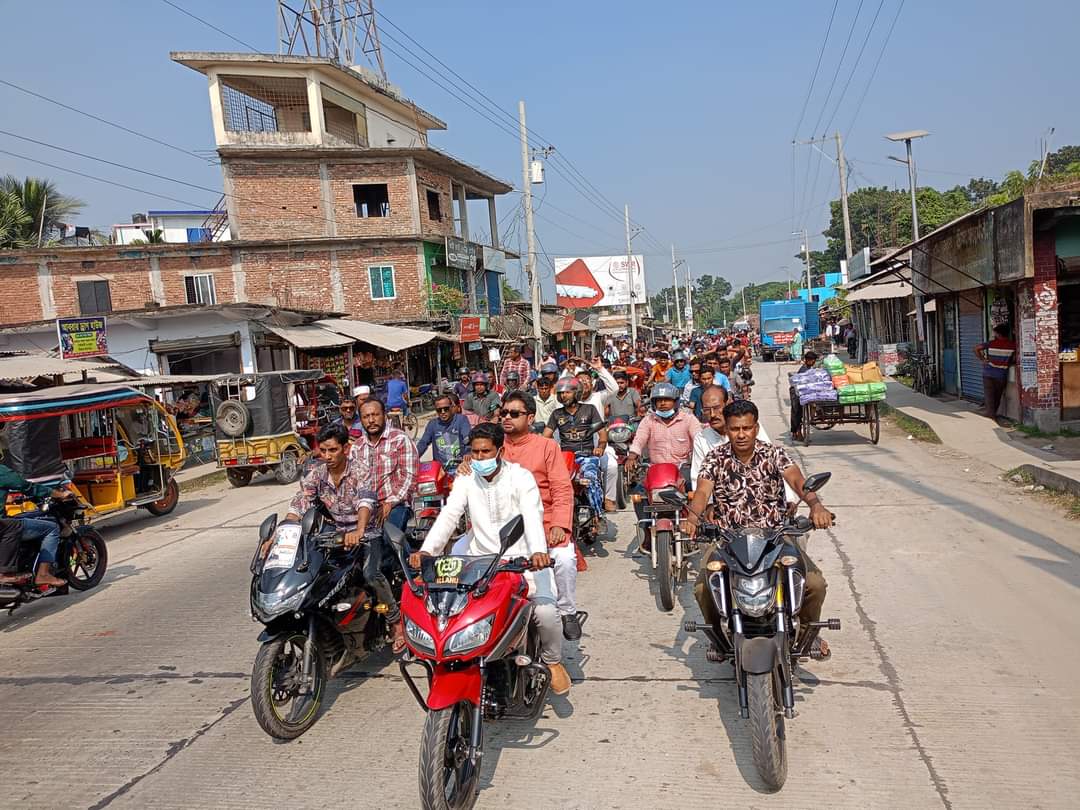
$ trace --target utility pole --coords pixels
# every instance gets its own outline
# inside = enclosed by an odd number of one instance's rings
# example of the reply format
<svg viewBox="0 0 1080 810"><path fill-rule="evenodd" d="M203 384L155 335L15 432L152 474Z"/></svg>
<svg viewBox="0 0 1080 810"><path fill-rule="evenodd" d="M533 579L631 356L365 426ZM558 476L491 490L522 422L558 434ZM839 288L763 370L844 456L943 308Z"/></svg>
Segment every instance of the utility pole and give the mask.
<svg viewBox="0 0 1080 810"><path fill-rule="evenodd" d="M628 203L624 208L627 261L627 269L629 292L629 315L631 331L631 344L636 347L637 343L637 329L635 303L634 269L631 240L629 209Z"/></svg>
<svg viewBox="0 0 1080 810"><path fill-rule="evenodd" d="M535 357L538 362L543 356L540 308L540 287L538 274L536 270L535 235L534 229L528 143L527 135L525 103L522 99L519 103L519 121L523 174L523 203L525 211L526 236L527 244L526 269L530 281L531 301L531 315L533 323L533 334L536 344Z"/></svg>
<svg viewBox="0 0 1080 810"><path fill-rule="evenodd" d="M919 230L916 191L917 181L912 149L912 139L928 136L929 132L922 130L916 130L886 135L886 139L895 142L903 141L906 146L906 163L908 168L910 193L912 212L912 241L916 242L920 239ZM926 335L925 320L925 298L923 292L925 277L921 278L919 284L915 284L915 274L913 270L912 279L916 318L916 328L917 344L920 351L925 350ZM890 159L903 163L903 159L890 156Z"/></svg>
<svg viewBox="0 0 1080 810"><path fill-rule="evenodd" d="M745 291L745 286L741 289L742 309L744 322L747 318L747 311ZM790 281L789 283L789 293L790 291Z"/></svg>
<svg viewBox="0 0 1080 810"><path fill-rule="evenodd" d="M677 269L679 265L676 259L675 251L675 247L672 243L671 249L672 257L672 265L674 288L676 315L676 324L679 331L682 332L682 314L680 310L679 289L677 275Z"/></svg>
<svg viewBox="0 0 1080 810"><path fill-rule="evenodd" d="M843 151L842 139L840 134L837 130L835 134L837 153L837 162L839 171L840 189L846 254L845 259L850 260L853 254L851 228L848 203L846 160Z"/></svg>
<svg viewBox="0 0 1080 810"><path fill-rule="evenodd" d="M805 228L800 232L795 233L801 234L806 273L806 277L808 296L808 304L810 301L810 291L812 290L811 273L811 268L808 244L808 236Z"/></svg>
<svg viewBox="0 0 1080 810"><path fill-rule="evenodd" d="M692 333L694 328L694 323L692 297L692 293L691 272L688 263L686 266L686 328L688 333Z"/></svg>
<svg viewBox="0 0 1080 810"><path fill-rule="evenodd" d="M671 323L670 297L670 293L667 291L665 291L665 318L666 322Z"/></svg>

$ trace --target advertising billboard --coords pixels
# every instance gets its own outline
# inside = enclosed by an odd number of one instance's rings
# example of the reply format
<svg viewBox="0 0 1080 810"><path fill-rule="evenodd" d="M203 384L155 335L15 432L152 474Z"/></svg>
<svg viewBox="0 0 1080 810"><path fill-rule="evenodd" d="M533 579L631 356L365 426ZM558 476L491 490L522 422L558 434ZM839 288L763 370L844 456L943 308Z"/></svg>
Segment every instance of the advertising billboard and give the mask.
<svg viewBox="0 0 1080 810"><path fill-rule="evenodd" d="M102 316L84 316L58 319L56 323L61 355L64 359L97 357L108 354L106 317Z"/></svg>
<svg viewBox="0 0 1080 810"><path fill-rule="evenodd" d="M635 295L635 303L642 305L647 304L645 287L643 255L629 256L618 256L563 258L554 258L556 294L556 302L559 307L583 309L598 306L625 306L630 303L629 274L632 261Z"/></svg>

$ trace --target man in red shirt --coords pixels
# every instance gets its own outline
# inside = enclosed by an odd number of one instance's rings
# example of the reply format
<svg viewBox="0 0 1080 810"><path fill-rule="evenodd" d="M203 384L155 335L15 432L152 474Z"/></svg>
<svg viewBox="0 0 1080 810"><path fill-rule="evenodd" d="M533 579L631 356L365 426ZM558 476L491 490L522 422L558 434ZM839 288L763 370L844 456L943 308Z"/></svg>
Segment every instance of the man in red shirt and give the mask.
<svg viewBox="0 0 1080 810"><path fill-rule="evenodd" d="M1008 382L1009 367L1014 361L1017 346L1009 337L1009 327L1005 324L999 324L993 328L993 340L975 346L974 352L983 365L983 378L985 401L985 416L997 420L998 410Z"/></svg>
<svg viewBox="0 0 1080 810"><path fill-rule="evenodd" d="M513 390L509 384L508 376L512 373L518 374L519 385L513 387L518 387L522 384L527 384L530 379L531 367L529 361L522 356L521 345L511 345L508 351L508 359L504 360L498 381L504 390Z"/></svg>
<svg viewBox="0 0 1080 810"><path fill-rule="evenodd" d="M578 640L582 633L577 613L576 600L577 561L572 535L572 513L574 498L569 472L563 460L559 445L553 440L530 431L536 412L535 400L529 393L518 390L508 394L503 404L501 422L505 435L502 458L523 467L533 474L539 489L544 509L543 522L550 555L553 561L557 595L556 606L562 622L564 637L568 640Z"/></svg>

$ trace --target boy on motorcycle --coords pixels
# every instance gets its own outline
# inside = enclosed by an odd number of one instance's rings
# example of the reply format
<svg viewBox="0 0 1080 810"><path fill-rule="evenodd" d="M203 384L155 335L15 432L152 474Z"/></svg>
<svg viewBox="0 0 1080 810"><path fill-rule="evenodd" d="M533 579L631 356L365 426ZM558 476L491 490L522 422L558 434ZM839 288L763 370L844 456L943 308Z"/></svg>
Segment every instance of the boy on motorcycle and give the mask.
<svg viewBox="0 0 1080 810"><path fill-rule="evenodd" d="M551 565L543 524L544 510L540 493L533 475L526 469L502 458L505 434L501 425L484 423L476 426L470 436L470 474L457 476L446 504L428 533L420 550L410 555L410 566L420 568L422 556L434 557L444 553L463 514L468 510L472 528L454 544L455 552L469 557L500 553L501 545L499 530L513 517L521 515L525 522L524 537L504 553L506 557L529 557L533 570L526 577L529 582L529 598L534 604L533 621L537 624L542 644L541 658L551 671L551 689L555 694L564 695L570 691L570 677L562 663L562 632L555 604L553 577L547 568Z"/></svg>

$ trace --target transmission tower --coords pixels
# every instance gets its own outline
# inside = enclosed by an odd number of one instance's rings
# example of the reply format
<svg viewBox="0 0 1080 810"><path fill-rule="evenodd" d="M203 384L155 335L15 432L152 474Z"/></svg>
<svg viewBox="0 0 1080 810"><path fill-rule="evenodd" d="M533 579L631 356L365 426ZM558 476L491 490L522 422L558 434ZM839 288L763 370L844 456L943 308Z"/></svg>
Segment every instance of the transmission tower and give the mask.
<svg viewBox="0 0 1080 810"><path fill-rule="evenodd" d="M278 0L278 54L292 54L327 57L344 66L351 67L357 63L358 49L385 82L387 78L382 55L373 0Z"/></svg>

